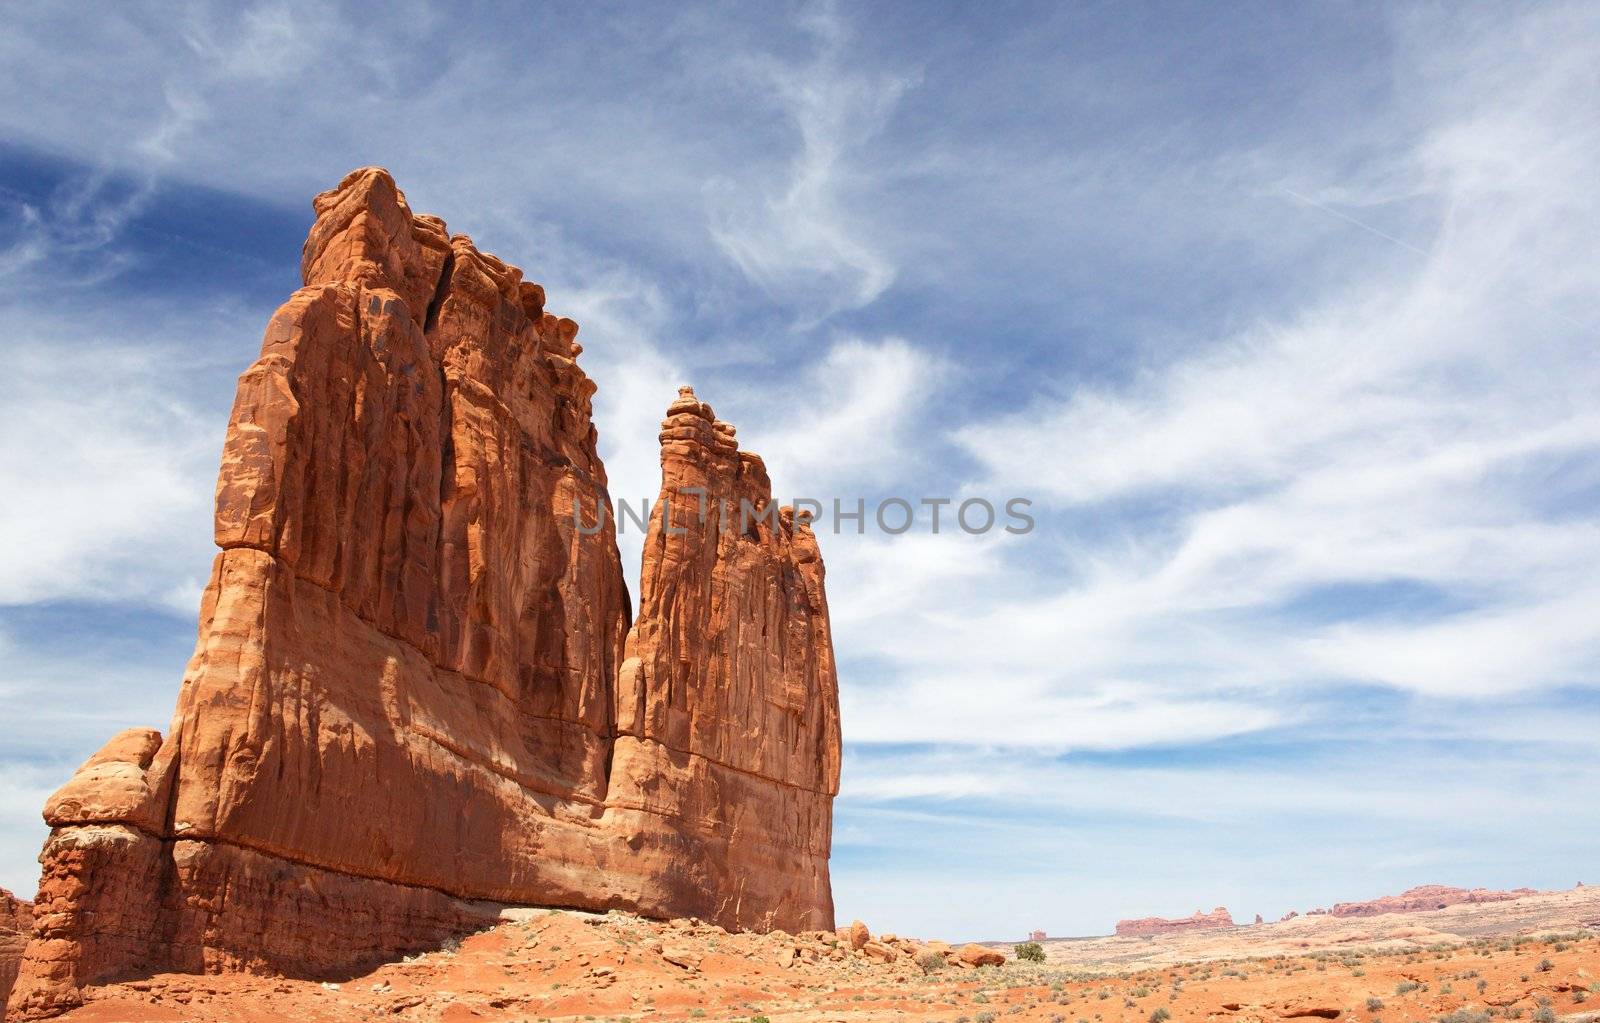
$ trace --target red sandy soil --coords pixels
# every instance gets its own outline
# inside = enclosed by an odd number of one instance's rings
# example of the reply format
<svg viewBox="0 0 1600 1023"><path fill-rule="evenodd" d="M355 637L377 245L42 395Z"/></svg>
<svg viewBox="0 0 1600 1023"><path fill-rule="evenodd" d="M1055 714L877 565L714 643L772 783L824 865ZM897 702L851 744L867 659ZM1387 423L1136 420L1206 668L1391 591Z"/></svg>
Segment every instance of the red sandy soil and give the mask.
<svg viewBox="0 0 1600 1023"><path fill-rule="evenodd" d="M1098 939L1049 942L1050 962L975 968L946 964L926 974L908 949L886 964L823 936L731 934L701 923L648 921L629 915L531 911L447 949L394 963L336 985L236 975L207 977L164 975L90 990L92 1001L62 1019L83 1023L142 1021L396 1021L688 1020L850 1021L920 1019L975 1023L1001 1020L1124 1023L1199 1020L1337 1019L1362 1023L1447 1020L1451 1022L1600 1020L1600 939L1591 930L1554 934L1542 926L1600 909L1600 899L1579 888L1506 917L1507 903L1475 908L1502 916L1458 914L1449 922L1477 936L1450 935L1414 922L1425 913L1383 916L1371 941L1338 942L1348 928L1317 935L1301 921L1238 928L1232 957L1214 932L1194 961L1151 965L1151 958L1175 954L1158 939ZM1269 952L1274 945L1309 946L1327 941L1331 946ZM1119 941L1145 946L1108 957ZM1090 954L1071 960L1074 946Z"/></svg>

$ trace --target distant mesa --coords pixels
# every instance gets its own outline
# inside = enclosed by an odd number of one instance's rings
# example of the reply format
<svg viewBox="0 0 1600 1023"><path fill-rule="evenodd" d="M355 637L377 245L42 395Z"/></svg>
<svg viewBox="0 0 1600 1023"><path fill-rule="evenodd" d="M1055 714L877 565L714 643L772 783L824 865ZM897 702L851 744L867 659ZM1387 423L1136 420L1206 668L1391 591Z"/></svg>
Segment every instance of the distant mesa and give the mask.
<svg viewBox="0 0 1600 1023"><path fill-rule="evenodd" d="M1303 911L1291 910L1279 918L1278 923L1309 917L1361 918L1393 913L1408 913L1438 911L1456 905L1504 902L1545 893L1525 887L1506 891L1482 888L1468 889L1439 885L1420 885L1397 894L1364 901L1335 903L1331 908L1321 907ZM1225 908L1219 907L1209 913L1198 911L1191 917L1171 919L1156 917L1118 921L1114 932L1120 936L1150 936L1235 927L1235 923ZM1263 925L1264 918L1256 913L1253 925Z"/></svg>
<svg viewBox="0 0 1600 1023"><path fill-rule="evenodd" d="M1527 896L1539 894L1538 890L1524 887L1508 891L1484 889L1467 889L1438 885L1422 885L1407 890L1398 895L1382 897L1368 901L1336 903L1327 913L1335 917L1368 917L1387 913L1438 910L1465 903L1484 903L1510 901Z"/></svg>
<svg viewBox="0 0 1600 1023"><path fill-rule="evenodd" d="M1119 936L1140 936L1161 935L1191 931L1215 930L1235 927L1236 925L1226 907L1217 907L1209 913L1198 910L1190 917L1173 919L1154 917L1118 921L1114 932Z"/></svg>
<svg viewBox="0 0 1600 1023"><path fill-rule="evenodd" d="M1385 896L1365 901L1336 903L1330 908L1314 908L1303 913L1304 917L1325 916L1340 918L1354 918L1378 916L1383 914L1437 911L1456 905L1502 902L1540 894L1539 890L1525 887L1506 891L1481 888L1468 889L1439 885L1420 885L1396 895ZM1280 923L1303 916L1299 911L1290 911L1280 918Z"/></svg>

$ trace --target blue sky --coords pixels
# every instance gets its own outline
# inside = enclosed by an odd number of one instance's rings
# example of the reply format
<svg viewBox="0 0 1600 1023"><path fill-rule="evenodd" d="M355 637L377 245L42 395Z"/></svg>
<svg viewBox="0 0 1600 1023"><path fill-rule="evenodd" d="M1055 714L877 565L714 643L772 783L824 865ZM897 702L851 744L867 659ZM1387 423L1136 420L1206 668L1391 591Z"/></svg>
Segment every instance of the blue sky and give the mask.
<svg viewBox="0 0 1600 1023"><path fill-rule="evenodd" d="M1226 904L1243 920L1431 883L1563 887L1588 878L1600 836L1592 795L1600 785L1600 360L1597 351L1600 12L1591 5L1116 4L608 6L401 5L379 19L355 5L320 2L73 10L10 6L0 38L0 537L0 886L32 891L43 797L115 729L169 718L210 560L210 493L233 388L271 311L294 287L311 196L361 164L388 166L412 200L547 285L552 309L578 319L615 497L656 493L656 425L677 384L691 382L768 462L780 496L1032 498L1033 534L824 535L848 745L833 857L838 911L891 931L962 937L1106 932L1116 919Z"/></svg>

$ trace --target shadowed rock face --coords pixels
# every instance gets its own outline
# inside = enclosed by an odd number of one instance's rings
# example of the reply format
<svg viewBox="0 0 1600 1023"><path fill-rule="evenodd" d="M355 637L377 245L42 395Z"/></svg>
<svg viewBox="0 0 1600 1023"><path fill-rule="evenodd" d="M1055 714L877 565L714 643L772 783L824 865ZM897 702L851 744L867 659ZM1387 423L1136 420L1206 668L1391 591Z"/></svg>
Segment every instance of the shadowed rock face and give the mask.
<svg viewBox="0 0 1600 1023"><path fill-rule="evenodd" d="M5 889L0 889L0 1012L4 1009L18 971L20 960L31 930L32 922L32 908L30 904L17 899Z"/></svg>
<svg viewBox="0 0 1600 1023"><path fill-rule="evenodd" d="M646 547L641 615L633 627L590 410L595 387L577 365L576 323L544 312L544 290L432 217L412 214L387 172L369 167L319 197L302 264L304 284L269 322L260 357L240 378L215 497L218 554L201 609L199 637L167 737L141 729L119 734L49 801L38 921L9 1011L23 1019L76 1005L82 986L149 970L255 970L333 977L484 925L504 903L628 909L652 916L699 916L730 928L805 930L833 926L827 863L839 760L837 691L817 543L804 523L772 510L747 532L696 519L684 535L665 527L699 510L675 495L685 485L769 510L766 472L699 403L675 402L662 431L664 482L672 523L659 508Z"/></svg>

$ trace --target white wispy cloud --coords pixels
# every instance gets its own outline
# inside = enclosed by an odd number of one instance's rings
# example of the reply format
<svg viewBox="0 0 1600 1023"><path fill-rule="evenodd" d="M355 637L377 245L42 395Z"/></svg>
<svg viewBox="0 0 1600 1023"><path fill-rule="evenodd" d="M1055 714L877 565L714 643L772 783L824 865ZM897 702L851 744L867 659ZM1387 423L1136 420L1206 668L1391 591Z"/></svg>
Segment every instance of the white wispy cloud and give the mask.
<svg viewBox="0 0 1600 1023"><path fill-rule="evenodd" d="M830 505L836 495L851 507L863 488L879 489L903 484L924 474L928 457L922 425L935 410L933 401L948 378L948 368L939 357L899 336L874 339L842 335L824 350L804 346L805 361L794 375L734 393L726 404L740 429L740 444L763 455L781 500L807 496Z"/></svg>
<svg viewBox="0 0 1600 1023"><path fill-rule="evenodd" d="M6 345L8 364L16 368L0 384L7 412L0 419L0 475L7 496L0 504L0 528L10 539L0 554L0 605L77 599L159 603L193 613L213 552L210 536L211 490L224 422L215 419L219 403L211 403L203 416L183 398L182 378L195 364L176 348L76 339L71 345L50 337L50 327L11 320L18 332Z"/></svg>
<svg viewBox="0 0 1600 1023"><path fill-rule="evenodd" d="M787 62L773 55L749 55L733 63L748 85L777 104L797 130L800 144L781 183L725 177L714 179L708 189L713 236L726 254L755 282L778 300L797 309L802 322L818 322L835 311L867 305L879 297L894 281L895 265L888 253L868 235L871 209L859 199L871 186L852 170L855 152L881 131L900 97L917 82L915 76L867 70L851 63L847 48L849 28L831 4L807 8L799 23L815 42L814 52L803 62Z"/></svg>
<svg viewBox="0 0 1600 1023"><path fill-rule="evenodd" d="M1581 494L1600 455L1600 365L1584 305L1600 284L1588 237L1570 226L1598 219L1587 169L1600 154L1598 125L1569 117L1593 88L1560 17L1531 17L1516 45L1505 45L1494 23L1442 58L1424 38L1405 41L1469 80L1439 74L1433 121L1419 138L1395 139L1392 175L1445 211L1429 236L1416 238L1410 267L1331 285L1287 322L1266 323L1140 374L1124 387L1066 385L1064 397L957 431L958 440L985 466L987 485L1035 492L1062 513L1081 516L1123 501L1160 502L1172 510L1143 531L1120 532L1099 563L1048 604L1064 621L1085 613L1131 645L1110 655L1108 665L1149 663L1151 650L1220 656L1215 684L1265 688L1343 676L1435 693L1473 696L1594 681L1600 636L1586 618L1600 570L1599 522ZM1268 616L1283 601L1333 585L1421 583L1466 608L1436 611L1420 620L1309 625L1286 637ZM1003 611L978 616L983 635L1016 635ZM1349 189L1330 186L1353 221L1371 216ZM1386 245L1389 237L1366 238L1352 225L1357 244ZM1174 668L1154 664L1139 673L1161 678ZM1097 558L1093 549L1074 556L1078 567ZM1195 630L1221 639L1195 646Z"/></svg>

